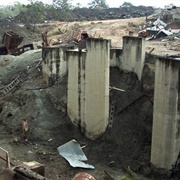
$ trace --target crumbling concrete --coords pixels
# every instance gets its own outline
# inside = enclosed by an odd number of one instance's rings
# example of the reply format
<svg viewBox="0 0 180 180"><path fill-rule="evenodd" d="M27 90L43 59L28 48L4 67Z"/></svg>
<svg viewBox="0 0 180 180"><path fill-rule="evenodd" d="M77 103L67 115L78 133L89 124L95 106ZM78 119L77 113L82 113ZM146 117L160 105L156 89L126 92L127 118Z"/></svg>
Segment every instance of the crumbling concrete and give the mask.
<svg viewBox="0 0 180 180"><path fill-rule="evenodd" d="M171 58L165 58L161 57L156 60L155 86L154 104L153 123L152 145L151 148L151 162L158 167L163 168L170 169L175 162L177 158L179 153L180 141L180 122L179 117L180 109L179 105L180 75L180 65L179 61Z"/></svg>
<svg viewBox="0 0 180 180"><path fill-rule="evenodd" d="M94 139L104 133L106 129L108 124L109 110L109 54L110 50L109 49L110 43L108 40L100 39L88 39L86 44L87 48L87 52L77 51L68 51L68 61L69 65L68 80L68 95L67 112L72 122L80 127L82 133L84 133L89 139Z"/></svg>

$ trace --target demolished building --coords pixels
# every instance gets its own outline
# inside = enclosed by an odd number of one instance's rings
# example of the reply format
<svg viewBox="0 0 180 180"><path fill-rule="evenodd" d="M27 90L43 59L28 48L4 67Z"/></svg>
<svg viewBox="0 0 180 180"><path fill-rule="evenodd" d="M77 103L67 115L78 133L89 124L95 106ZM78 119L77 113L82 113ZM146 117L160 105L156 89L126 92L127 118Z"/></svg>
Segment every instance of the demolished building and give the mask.
<svg viewBox="0 0 180 180"><path fill-rule="evenodd" d="M109 49L109 46L107 40L95 39L91 39L87 40L87 48L85 51L71 50L67 50L67 61L63 62L68 65L68 94L67 113L73 123L80 127L81 131L89 138L93 139L105 132L108 125L108 115L107 113L109 108L108 104L109 94L109 76L109 71L108 73L109 66L118 66L118 68L127 71L132 71L137 74L139 81L141 81L145 58L144 39L136 37L126 36L123 39L123 49ZM164 97L172 98L168 86L167 89L157 87L156 83L160 85L160 82L167 83L161 78L165 75L160 76L159 68L158 62L165 63L163 67L166 69L164 72L169 79L171 77L167 74L167 67L171 71L171 65L177 69L177 75L174 76L178 78L178 61L174 59L165 58L157 58L156 69L155 89L154 110L153 138L151 160L154 164L161 168L170 169L175 162L179 153L179 146L180 146L178 138L175 134L179 132L177 124L178 122L178 118L176 118L177 109L175 108L178 103L174 102L174 105L168 101L165 104L159 101L162 97L158 94L162 91L168 93ZM54 57L59 57L58 62L56 59L53 63L49 58L43 58L43 66L46 70L43 71L44 76L48 75L47 66L50 71L49 76L46 81L48 83L52 81L51 78L55 79L55 81L60 77L56 71L59 66L59 62L63 60L60 55ZM170 112L173 107L174 111L174 121L169 120L173 117L167 118L167 123L164 124L164 117L162 121L161 120L159 105L162 104L162 112L167 112L168 109ZM176 81L173 89L178 92L177 81ZM94 88L98 85L102 84L102 88ZM170 86L172 86L172 79L168 81ZM163 140L165 148L160 147ZM60 50L56 51L57 47L54 47L54 54ZM47 49L43 49L43 54L49 50ZM109 55L104 52L111 54L111 59L109 60ZM67 74L67 66L64 65L66 72ZM175 99L177 98L174 95L178 93L172 93ZM165 150L164 155L161 150L161 149ZM92 51L93 54L88 56ZM172 144L171 148L168 143ZM100 78L102 72L102 80ZM169 131L165 130L169 127ZM167 125L172 123L172 126ZM172 136L167 136L167 133ZM86 74L86 70L89 74ZM159 77L159 81L156 81ZM87 90L87 96L85 93ZM166 148L168 152L166 154ZM98 89L100 90L98 94ZM169 63L165 62L169 61ZM171 72L175 73L175 71ZM97 106L93 105L97 104Z"/></svg>

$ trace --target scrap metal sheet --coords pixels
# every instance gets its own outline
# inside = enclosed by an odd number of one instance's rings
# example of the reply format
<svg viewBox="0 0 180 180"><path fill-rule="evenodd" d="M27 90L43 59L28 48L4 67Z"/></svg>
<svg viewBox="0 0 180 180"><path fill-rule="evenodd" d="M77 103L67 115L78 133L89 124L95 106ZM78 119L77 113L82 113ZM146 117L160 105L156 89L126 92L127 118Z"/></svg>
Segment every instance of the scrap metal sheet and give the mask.
<svg viewBox="0 0 180 180"><path fill-rule="evenodd" d="M82 161L87 161L87 158L82 150L82 149L79 144L76 140L72 140L63 145L58 147L57 149L60 155L66 159L70 164L73 167L77 167L84 168L93 169L95 168L91 165L85 163Z"/></svg>

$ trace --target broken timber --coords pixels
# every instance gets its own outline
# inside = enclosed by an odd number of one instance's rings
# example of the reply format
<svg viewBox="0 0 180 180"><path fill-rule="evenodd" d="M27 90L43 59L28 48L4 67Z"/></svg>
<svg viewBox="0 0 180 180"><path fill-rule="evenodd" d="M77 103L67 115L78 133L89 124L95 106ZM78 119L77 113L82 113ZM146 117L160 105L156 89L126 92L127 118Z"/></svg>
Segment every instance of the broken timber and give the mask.
<svg viewBox="0 0 180 180"><path fill-rule="evenodd" d="M27 168L20 166L15 166L17 167L9 168L4 169L0 175L0 179L3 180L30 180L30 179L37 180L47 180L46 178Z"/></svg>
<svg viewBox="0 0 180 180"><path fill-rule="evenodd" d="M110 90L115 90L119 91L124 92L125 90L114 87L110 86L109 87Z"/></svg>

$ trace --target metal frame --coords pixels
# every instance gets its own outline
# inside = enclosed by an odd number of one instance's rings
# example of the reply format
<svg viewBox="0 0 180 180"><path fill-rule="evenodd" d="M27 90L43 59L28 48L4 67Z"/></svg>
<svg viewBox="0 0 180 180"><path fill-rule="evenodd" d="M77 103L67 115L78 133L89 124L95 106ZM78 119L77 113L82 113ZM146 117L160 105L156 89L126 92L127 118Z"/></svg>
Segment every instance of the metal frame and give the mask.
<svg viewBox="0 0 180 180"><path fill-rule="evenodd" d="M6 155L6 159L4 159L4 158L0 156L0 158L6 162L6 168L10 168L10 160L8 151L7 151L1 147L0 146L0 151L1 149L4 153L5 152Z"/></svg>

